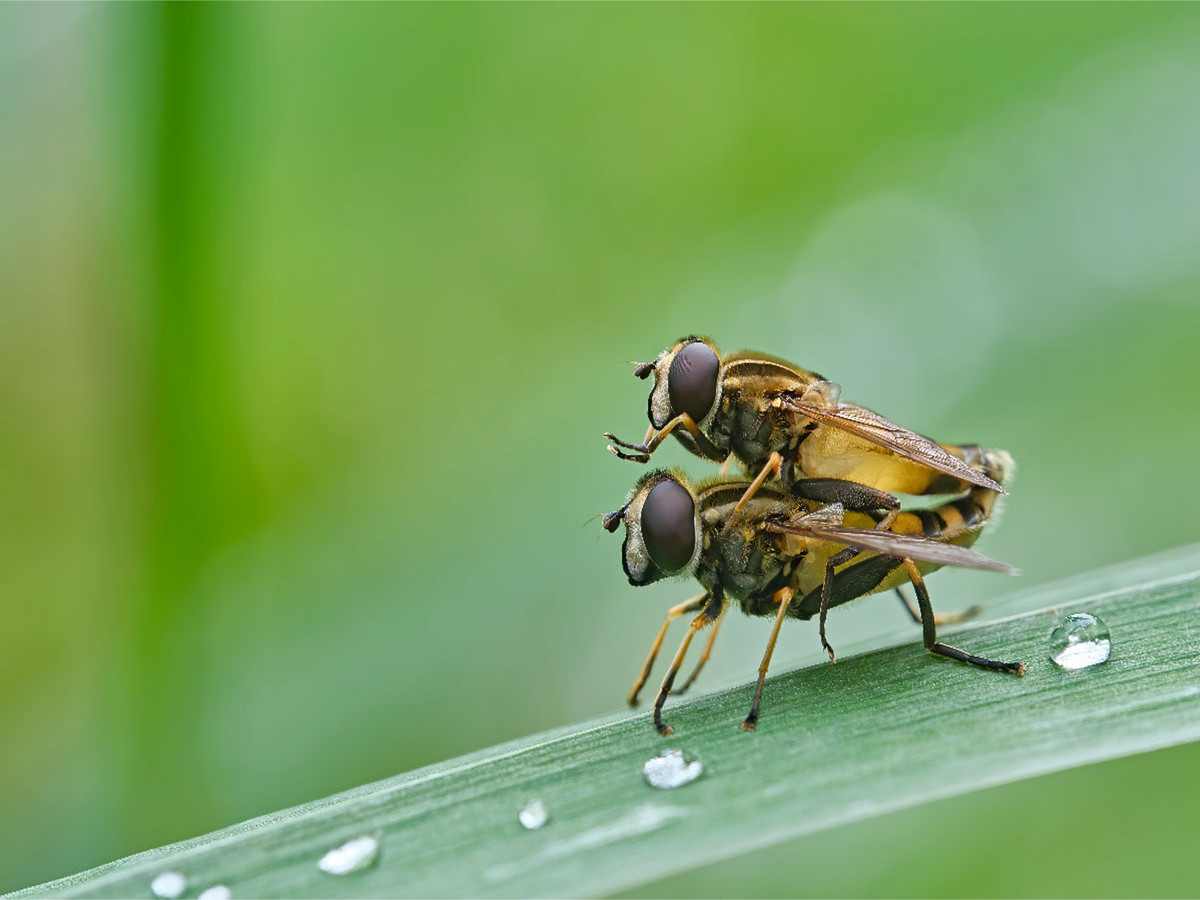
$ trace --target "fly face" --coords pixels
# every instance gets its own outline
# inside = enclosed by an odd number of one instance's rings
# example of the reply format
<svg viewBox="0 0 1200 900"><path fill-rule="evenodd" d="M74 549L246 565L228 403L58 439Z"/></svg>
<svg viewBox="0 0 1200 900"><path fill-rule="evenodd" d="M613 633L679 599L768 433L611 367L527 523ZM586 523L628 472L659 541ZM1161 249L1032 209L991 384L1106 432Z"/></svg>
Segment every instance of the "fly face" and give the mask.
<svg viewBox="0 0 1200 900"><path fill-rule="evenodd" d="M688 337L663 351L653 364L644 364L634 371L636 375L645 379L653 371L655 382L648 401L648 414L650 421L656 429L661 429L680 414L686 413L701 429L705 428L720 399L720 383L721 361L715 347L704 338Z"/></svg>
<svg viewBox="0 0 1200 900"><path fill-rule="evenodd" d="M603 524L608 531L614 532L623 520L626 527L626 536L622 548L623 568L631 584L638 586L646 585L670 576L695 570L701 544L700 524L695 497L678 478L668 472L652 472L637 483L624 507L604 517Z"/></svg>

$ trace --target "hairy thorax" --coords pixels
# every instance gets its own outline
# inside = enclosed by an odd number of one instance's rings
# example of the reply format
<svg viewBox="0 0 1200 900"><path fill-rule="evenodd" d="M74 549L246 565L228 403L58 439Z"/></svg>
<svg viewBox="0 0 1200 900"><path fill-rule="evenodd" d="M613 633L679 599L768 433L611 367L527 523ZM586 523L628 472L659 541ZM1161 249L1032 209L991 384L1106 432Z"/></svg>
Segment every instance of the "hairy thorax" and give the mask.
<svg viewBox="0 0 1200 900"><path fill-rule="evenodd" d="M727 386L713 421L714 438L717 445L732 452L748 470L756 472L766 461L772 452L786 452L789 440L787 414L771 407L762 395L749 394L733 383Z"/></svg>

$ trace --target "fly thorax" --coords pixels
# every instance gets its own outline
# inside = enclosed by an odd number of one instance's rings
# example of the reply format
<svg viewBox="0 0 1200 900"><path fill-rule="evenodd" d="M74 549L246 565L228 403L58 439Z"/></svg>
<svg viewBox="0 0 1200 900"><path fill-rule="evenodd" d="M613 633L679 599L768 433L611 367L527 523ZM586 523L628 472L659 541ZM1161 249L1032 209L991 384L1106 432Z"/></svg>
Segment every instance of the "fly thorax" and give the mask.
<svg viewBox="0 0 1200 900"><path fill-rule="evenodd" d="M765 552L762 543L750 530L736 527L722 540L720 557L725 571L730 575L761 576L764 571Z"/></svg>
<svg viewBox="0 0 1200 900"><path fill-rule="evenodd" d="M785 449L786 431L778 427L776 411L757 403L733 404L728 413L729 448L753 470L759 469L773 451Z"/></svg>

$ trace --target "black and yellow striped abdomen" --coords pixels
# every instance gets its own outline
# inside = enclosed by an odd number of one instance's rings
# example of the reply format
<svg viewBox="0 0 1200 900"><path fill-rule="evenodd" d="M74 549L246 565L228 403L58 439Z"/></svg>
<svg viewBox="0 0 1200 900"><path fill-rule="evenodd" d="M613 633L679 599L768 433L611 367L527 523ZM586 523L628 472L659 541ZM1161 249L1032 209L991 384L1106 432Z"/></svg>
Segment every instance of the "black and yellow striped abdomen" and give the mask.
<svg viewBox="0 0 1200 900"><path fill-rule="evenodd" d="M896 533L916 535L961 546L972 546L994 513L998 494L990 489L973 486L961 496L935 507L901 511L888 529ZM898 558L863 552L835 570L832 587L831 608L857 598L904 585L910 580ZM799 573L795 586L799 600L794 600L789 614L802 619L810 618L819 611L821 586L824 576L824 562L836 548L814 552L805 571ZM1011 477L1014 466L1011 456L1004 451L975 448L971 448L981 471L1003 485ZM870 527L882 518L882 513L872 516L861 514L847 514L844 521L849 526ZM918 562L917 567L923 575L941 568L936 563Z"/></svg>

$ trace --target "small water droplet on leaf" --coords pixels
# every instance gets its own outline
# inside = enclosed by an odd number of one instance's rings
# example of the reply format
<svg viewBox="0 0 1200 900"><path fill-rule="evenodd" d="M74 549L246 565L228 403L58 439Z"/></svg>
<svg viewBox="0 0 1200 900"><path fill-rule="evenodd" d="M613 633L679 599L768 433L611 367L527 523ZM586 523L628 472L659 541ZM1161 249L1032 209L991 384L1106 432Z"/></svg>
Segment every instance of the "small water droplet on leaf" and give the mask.
<svg viewBox="0 0 1200 900"><path fill-rule="evenodd" d="M159 874L151 882L151 891L157 897L166 900L174 900L182 895L186 889L187 883L185 876L178 872L172 871L167 871Z"/></svg>
<svg viewBox="0 0 1200 900"><path fill-rule="evenodd" d="M545 825L549 818L549 814L544 802L539 799L534 799L525 804L518 814L518 820L523 827L530 830L539 829Z"/></svg>
<svg viewBox="0 0 1200 900"><path fill-rule="evenodd" d="M1109 658L1111 650L1111 638L1109 629L1101 619L1089 613L1073 613L1063 618L1051 633L1049 640L1050 659L1061 668L1071 670L1086 668L1105 662Z"/></svg>
<svg viewBox="0 0 1200 900"><path fill-rule="evenodd" d="M703 771L703 764L698 760L688 759L680 749L669 749L647 761L643 767L643 774L650 785L660 789L673 789L689 783L699 778Z"/></svg>
<svg viewBox="0 0 1200 900"><path fill-rule="evenodd" d="M324 872L333 875L344 875L359 871L373 864L378 856L379 842L374 836L362 836L353 839L327 852L318 863L318 867Z"/></svg>

